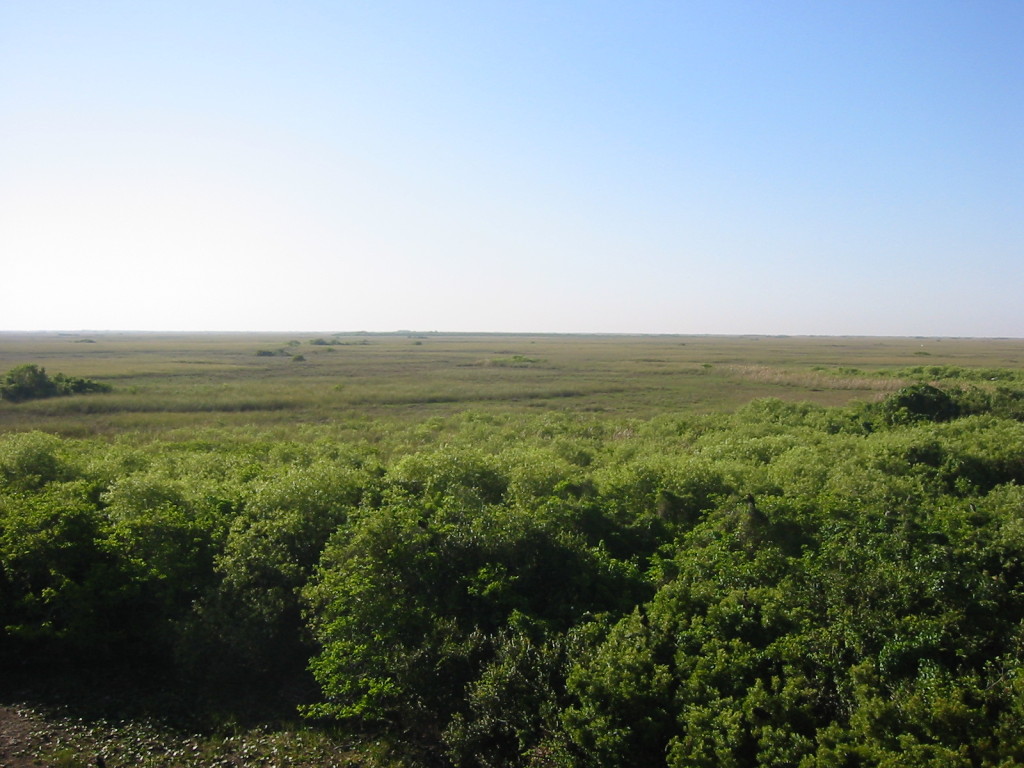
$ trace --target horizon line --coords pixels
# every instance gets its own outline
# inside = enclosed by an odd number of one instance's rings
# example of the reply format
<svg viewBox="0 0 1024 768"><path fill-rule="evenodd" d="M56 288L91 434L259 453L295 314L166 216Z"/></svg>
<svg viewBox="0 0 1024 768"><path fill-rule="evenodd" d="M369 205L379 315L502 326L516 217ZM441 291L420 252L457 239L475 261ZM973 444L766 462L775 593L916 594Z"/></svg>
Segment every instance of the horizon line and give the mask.
<svg viewBox="0 0 1024 768"><path fill-rule="evenodd" d="M944 334L893 334L847 333L693 332L595 331L482 331L464 330L454 331L399 329L386 331L365 329L340 331L318 330L232 330L218 329L196 330L166 329L0 329L0 334L7 335L17 334L71 336L117 334L152 335L319 335L342 336L516 336L607 337L768 338L818 338L911 339L1008 340L1024 340L1024 336L1001 335L991 336Z"/></svg>

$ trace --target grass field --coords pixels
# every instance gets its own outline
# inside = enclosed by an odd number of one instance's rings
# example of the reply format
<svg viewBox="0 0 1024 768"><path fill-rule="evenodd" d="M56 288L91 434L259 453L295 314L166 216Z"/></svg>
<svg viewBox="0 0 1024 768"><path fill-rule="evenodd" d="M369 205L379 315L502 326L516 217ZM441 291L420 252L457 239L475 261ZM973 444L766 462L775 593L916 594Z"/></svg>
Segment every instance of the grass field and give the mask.
<svg viewBox="0 0 1024 768"><path fill-rule="evenodd" d="M314 335L310 334L30 333L0 333L0 372L28 362L43 366L50 372L97 379L114 387L110 393L0 405L0 431L39 429L70 436L135 432L160 436L206 427L291 433L300 425L329 424L337 428L356 428L370 419L413 421L465 411L535 412L546 409L627 418L644 418L667 412L702 412L734 408L755 398L772 397L830 405L876 399L906 383L909 370L939 366L1024 371L1024 339L865 338L839 337L540 335L408 333Z"/></svg>

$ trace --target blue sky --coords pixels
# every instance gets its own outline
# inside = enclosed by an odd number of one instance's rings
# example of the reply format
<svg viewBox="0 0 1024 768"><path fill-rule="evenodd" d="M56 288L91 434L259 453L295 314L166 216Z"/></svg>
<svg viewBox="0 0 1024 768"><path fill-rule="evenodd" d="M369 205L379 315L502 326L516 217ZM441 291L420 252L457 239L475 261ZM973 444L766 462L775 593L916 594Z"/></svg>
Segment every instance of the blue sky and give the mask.
<svg viewBox="0 0 1024 768"><path fill-rule="evenodd" d="M0 0L0 329L281 330L387 330L1024 336L1024 4L1015 1L699 2L313 2Z"/></svg>

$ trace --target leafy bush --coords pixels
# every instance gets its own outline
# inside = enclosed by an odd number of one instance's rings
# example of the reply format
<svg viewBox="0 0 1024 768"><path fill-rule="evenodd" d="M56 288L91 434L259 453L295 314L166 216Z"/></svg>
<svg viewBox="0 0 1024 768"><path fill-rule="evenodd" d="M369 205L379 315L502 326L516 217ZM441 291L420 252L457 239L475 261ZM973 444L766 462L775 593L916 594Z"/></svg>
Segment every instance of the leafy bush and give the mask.
<svg viewBox="0 0 1024 768"><path fill-rule="evenodd" d="M928 384L918 384L902 388L882 402L880 412L884 421L890 425L905 424L923 420L936 421L946 421L959 415L959 409L954 399L946 392Z"/></svg>
<svg viewBox="0 0 1024 768"><path fill-rule="evenodd" d="M340 530L328 545L317 577L307 592L315 633L323 649L311 665L328 701L310 710L315 714L403 724L420 738L444 728L454 714L466 709L465 690L494 656L498 636L508 632L562 635L588 611L622 610L642 592L636 572L590 548L559 519L539 512L480 505L465 507L456 500L435 511L409 500L391 505L361 519L352 530Z"/></svg>
<svg viewBox="0 0 1024 768"><path fill-rule="evenodd" d="M16 367L7 372L0 386L0 398L15 402L20 402L31 399L51 397L58 394L58 389L54 382L50 380L44 369L35 365L29 364Z"/></svg>
<svg viewBox="0 0 1024 768"><path fill-rule="evenodd" d="M0 489L5 484L12 488L24 491L38 489L46 484L64 477L66 473L66 463L61 455L64 445L59 438L39 432L10 435L0 443Z"/></svg>
<svg viewBox="0 0 1024 768"><path fill-rule="evenodd" d="M13 402L22 402L27 400L45 398L62 395L110 391L109 385L78 377L71 377L58 373L51 379L46 373L45 369L32 364L27 364L10 369L0 383L0 398Z"/></svg>
<svg viewBox="0 0 1024 768"><path fill-rule="evenodd" d="M79 377L70 377L58 372L53 378L53 382L59 395L81 394L86 393L107 392L111 391L111 387L106 384L92 380Z"/></svg>

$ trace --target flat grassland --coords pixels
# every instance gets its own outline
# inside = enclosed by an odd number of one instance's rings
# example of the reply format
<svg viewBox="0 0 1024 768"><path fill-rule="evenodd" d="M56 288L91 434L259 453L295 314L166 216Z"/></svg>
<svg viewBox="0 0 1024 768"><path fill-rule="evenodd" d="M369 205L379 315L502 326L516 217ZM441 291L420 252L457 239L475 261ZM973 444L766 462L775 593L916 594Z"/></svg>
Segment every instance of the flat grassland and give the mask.
<svg viewBox="0 0 1024 768"><path fill-rule="evenodd" d="M954 369L1024 372L1024 339L625 335L545 335L414 333L349 333L328 335L256 333L30 333L0 332L0 373L26 362L42 366L49 372L90 378L112 385L113 392L12 404L0 401L0 432L36 429L76 437L134 432L161 438L183 437L197 429L256 430L270 436L294 436L304 425L328 425L343 432L380 419L408 423L465 411L535 413L546 409L625 419L732 409L760 397L834 405L875 400L909 382Z"/></svg>

